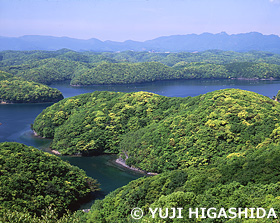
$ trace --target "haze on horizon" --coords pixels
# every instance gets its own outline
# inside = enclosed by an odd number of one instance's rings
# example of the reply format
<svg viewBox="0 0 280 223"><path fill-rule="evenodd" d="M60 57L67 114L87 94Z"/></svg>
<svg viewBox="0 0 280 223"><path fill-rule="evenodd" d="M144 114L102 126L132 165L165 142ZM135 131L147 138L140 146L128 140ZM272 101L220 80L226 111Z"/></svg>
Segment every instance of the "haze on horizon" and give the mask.
<svg viewBox="0 0 280 223"><path fill-rule="evenodd" d="M192 34L190 33L200 34L205 32L214 33L225 32L229 34L234 34L252 32L259 32L266 35L273 34L280 36L280 0L186 0L8 0L0 0L0 36L13 37L17 37L25 35L34 35L65 36L73 38L84 39L96 38L102 40L123 41L128 40L143 41L153 39L162 36Z"/></svg>

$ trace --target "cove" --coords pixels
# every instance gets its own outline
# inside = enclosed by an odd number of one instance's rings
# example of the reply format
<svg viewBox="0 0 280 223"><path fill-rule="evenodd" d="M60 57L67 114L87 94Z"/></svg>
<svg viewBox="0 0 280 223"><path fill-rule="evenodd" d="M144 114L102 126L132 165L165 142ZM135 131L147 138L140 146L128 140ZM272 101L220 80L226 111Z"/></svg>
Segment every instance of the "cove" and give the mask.
<svg viewBox="0 0 280 223"><path fill-rule="evenodd" d="M58 83L49 85L58 89L63 93L64 97L69 97L98 90L103 92L103 90L124 92L145 91L152 92L158 94L171 97L180 97L195 96L216 90L228 88L237 88L252 91L270 97L275 96L280 88L280 81L224 80L177 80L175 81L162 81L140 84L118 85L102 85L78 87L73 87L66 83ZM0 121L3 125L0 125L0 142L9 141L14 141L45 150L49 145L51 140L34 137L30 127L37 115L45 108L51 105L51 103L46 104L0 104ZM61 158L68 161L73 165L75 165L85 170L88 175L98 180L101 184L102 191L98 194L97 198L102 199L105 195L119 187L125 185L132 180L139 178L144 175L117 166L113 161L116 157L108 155L93 157L63 157ZM89 203L81 208L89 208L92 203Z"/></svg>

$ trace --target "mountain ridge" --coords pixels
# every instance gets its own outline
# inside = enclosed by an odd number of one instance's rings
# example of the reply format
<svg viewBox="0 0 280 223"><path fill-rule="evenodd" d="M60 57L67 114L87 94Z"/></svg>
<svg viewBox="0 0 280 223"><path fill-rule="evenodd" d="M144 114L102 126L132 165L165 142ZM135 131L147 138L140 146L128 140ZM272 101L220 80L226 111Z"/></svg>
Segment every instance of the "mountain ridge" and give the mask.
<svg viewBox="0 0 280 223"><path fill-rule="evenodd" d="M195 34L179 35L163 36L153 39L140 42L141 41L127 40L122 42L112 41L110 40L102 41L96 38L91 38L86 40L67 37L42 36L40 35L27 35L19 37L6 37L0 36L0 51L9 50L57 50L65 48L77 51L94 51L98 52L111 51L124 51L128 50L139 51L168 52L181 52L185 51L188 52L203 51L213 49L228 51L245 52L254 50L261 51L266 51L280 54L280 37L274 34L266 35L256 32L233 34L230 35L224 32L215 34L209 33Z"/></svg>

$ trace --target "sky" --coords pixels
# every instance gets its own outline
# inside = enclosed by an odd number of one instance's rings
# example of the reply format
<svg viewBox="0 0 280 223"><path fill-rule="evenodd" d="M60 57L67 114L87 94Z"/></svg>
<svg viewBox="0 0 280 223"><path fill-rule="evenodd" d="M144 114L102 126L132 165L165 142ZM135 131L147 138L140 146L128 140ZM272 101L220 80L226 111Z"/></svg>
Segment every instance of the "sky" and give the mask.
<svg viewBox="0 0 280 223"><path fill-rule="evenodd" d="M123 41L128 40L143 41L153 39L162 36L194 34L200 34L205 32L214 33L225 32L229 34L234 34L252 32L259 32L267 35L272 34L280 36L280 0L0 0L0 36L13 37L17 37L25 35L44 35L60 37L64 36L81 39L85 39L96 38L102 40Z"/></svg>

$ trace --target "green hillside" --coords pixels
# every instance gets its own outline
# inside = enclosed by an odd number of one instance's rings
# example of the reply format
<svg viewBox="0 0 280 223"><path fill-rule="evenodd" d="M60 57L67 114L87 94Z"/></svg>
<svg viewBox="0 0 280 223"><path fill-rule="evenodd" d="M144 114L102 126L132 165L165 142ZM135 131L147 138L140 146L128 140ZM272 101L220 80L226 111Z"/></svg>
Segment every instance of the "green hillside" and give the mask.
<svg viewBox="0 0 280 223"><path fill-rule="evenodd" d="M280 78L280 55L264 52L253 52L241 53L226 51L212 50L196 53L183 52L181 53L163 53L135 52L127 51L118 53L102 52L104 53L88 52L77 52L65 49L55 51L6 51L0 52L0 70L4 71L23 78L28 81L33 81L45 84L50 84L59 81L71 81L71 85L115 84L123 84L148 82L160 80L181 79L210 79L221 78L225 79L232 78L255 79L276 79Z"/></svg>
<svg viewBox="0 0 280 223"><path fill-rule="evenodd" d="M88 70L84 72L80 72L80 74L75 76L71 81L71 85L81 85L104 84L123 84L134 83L149 82L158 80L162 80L175 79L176 77L176 72L171 68L167 66L157 62L145 62L143 63L102 63L96 67Z"/></svg>
<svg viewBox="0 0 280 223"><path fill-rule="evenodd" d="M72 166L68 163L55 156L41 151L33 147L29 147L22 144L6 142L0 144L0 222L3 215L8 216L15 212L23 212L40 216L46 209L50 208L56 210L56 214L60 214L65 213L67 209L75 210L79 201L89 195L90 192L98 190L98 185L97 181L86 176L85 172L77 167Z"/></svg>
<svg viewBox="0 0 280 223"><path fill-rule="evenodd" d="M16 76L21 77L28 81L33 81L45 84L48 84L59 81L71 80L73 76L76 69L80 69L83 65L79 63L73 61L69 61L52 58L47 59L26 61L24 61L25 63L23 64L4 67L1 69Z"/></svg>
<svg viewBox="0 0 280 223"><path fill-rule="evenodd" d="M13 77L13 75L3 71L0 71L0 81L5 80L9 78Z"/></svg>
<svg viewBox="0 0 280 223"><path fill-rule="evenodd" d="M181 111L176 114L171 114L166 118L158 123L152 124L135 132L131 132L124 136L120 144L120 148L128 155L127 164L151 172L160 172L175 169L182 169L191 166L207 165L218 156L241 151L264 144L268 144L278 141L278 137L280 112L280 104L264 96L251 92L235 89L227 89L212 92L192 98L187 104L181 106Z"/></svg>
<svg viewBox="0 0 280 223"><path fill-rule="evenodd" d="M24 64L28 61L36 61L53 58L63 60L73 61L85 63L98 63L103 61L116 63L123 62L135 63L144 62L159 62L168 66L172 66L179 62L183 61L188 63L197 62L201 62L222 64L226 64L236 62L244 62L263 63L276 64L280 65L280 55L273 53L260 51L240 52L216 50L209 50L191 53L192 52L168 53L158 53L144 51L140 52L134 51L110 52L91 52L93 51L78 52L67 49L63 49L55 51L36 50L32 51L12 51L12 50L0 52L0 67L4 67Z"/></svg>
<svg viewBox="0 0 280 223"><path fill-rule="evenodd" d="M33 129L41 136L54 139L50 147L64 154L69 154L84 153L82 154L105 152L119 152L119 147L120 137L125 133L139 129L152 123L156 123L163 119L170 114L178 112L181 103L189 100L189 98L170 98L145 92L127 93L101 92L97 92L89 93L65 99L45 109L42 113L38 115L33 125Z"/></svg>
<svg viewBox="0 0 280 223"><path fill-rule="evenodd" d="M88 222L134 222L131 216L131 212L133 208L137 207L142 209L144 213L144 218L136 222L140 222L222 222L248 223L257 222L279 222L274 217L259 219L249 219L249 217L241 219L237 218L232 219L223 217L213 219L209 218L205 219L200 215L197 220L194 214L193 218L189 218L189 208L215 208L218 210L222 208L226 210L233 207L236 208L262 207L268 212L270 208L274 209L277 216L280 214L280 204L279 200L280 194L279 174L280 164L279 160L280 152L278 146L276 146L258 148L250 149L243 153L231 153L216 160L215 163L202 167L191 167L185 170L174 170L166 173L151 177L142 178L132 181L127 185L114 191L103 199L95 202L88 215ZM153 219L149 208L155 209L160 208L171 210L172 207L178 208L179 207L183 208L182 213L182 219L178 218L178 211L175 218L160 218L158 212ZM227 210L227 216L231 216ZM173 216L171 212L168 216ZM256 218L256 211L254 215Z"/></svg>
<svg viewBox="0 0 280 223"><path fill-rule="evenodd" d="M8 78L10 79L1 80L0 83L0 102L5 103L33 103L52 102L56 102L62 99L63 99L63 97L62 93L58 90L39 83L37 83L30 81L24 81L23 79L19 78Z"/></svg>
<svg viewBox="0 0 280 223"><path fill-rule="evenodd" d="M249 149L278 142L280 107L279 103L261 95L251 92L235 89L226 89L212 92L192 98L170 98L144 92L130 93L96 92L65 99L45 109L36 119L33 126L34 130L41 136L54 139L51 148L55 149L63 154L115 152L119 152L123 158L129 157L126 161L128 165L136 167L148 172L163 172L176 169L184 169L188 167L208 165L218 157L231 153L245 151Z"/></svg>

